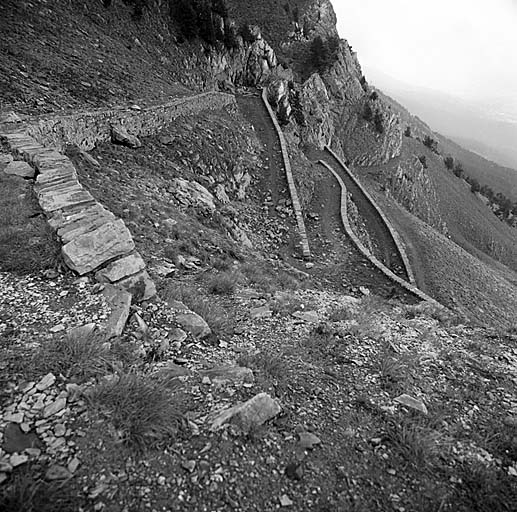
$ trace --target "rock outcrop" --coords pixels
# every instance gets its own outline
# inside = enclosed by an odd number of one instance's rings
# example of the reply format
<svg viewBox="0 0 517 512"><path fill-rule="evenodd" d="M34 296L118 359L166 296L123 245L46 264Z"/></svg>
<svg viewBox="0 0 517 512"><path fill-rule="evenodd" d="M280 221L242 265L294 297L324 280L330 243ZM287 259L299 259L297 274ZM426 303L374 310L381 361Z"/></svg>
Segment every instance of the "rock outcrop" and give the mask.
<svg viewBox="0 0 517 512"><path fill-rule="evenodd" d="M433 227L443 234L447 234L447 227L440 214L437 192L427 170L416 155L398 164L396 171L387 175L384 186L387 194L392 196L402 206L425 222Z"/></svg>

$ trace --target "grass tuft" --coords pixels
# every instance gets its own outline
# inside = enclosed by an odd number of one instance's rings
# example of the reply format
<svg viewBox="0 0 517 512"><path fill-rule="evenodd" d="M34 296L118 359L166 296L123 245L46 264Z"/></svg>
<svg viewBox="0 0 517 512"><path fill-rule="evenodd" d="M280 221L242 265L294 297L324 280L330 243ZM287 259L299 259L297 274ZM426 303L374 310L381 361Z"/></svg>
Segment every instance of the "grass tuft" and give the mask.
<svg viewBox="0 0 517 512"><path fill-rule="evenodd" d="M73 512L80 509L82 501L72 489L69 482L46 482L41 478L36 478L34 468L28 467L23 469L15 471L8 482L0 486L0 510L3 512Z"/></svg>
<svg viewBox="0 0 517 512"><path fill-rule="evenodd" d="M208 284L208 291L213 294L220 295L231 295L235 292L239 278L239 277L236 273L225 271L227 272L221 272L214 275L209 279Z"/></svg>
<svg viewBox="0 0 517 512"><path fill-rule="evenodd" d="M91 378L105 375L124 366L134 362L134 357L131 353L131 346L124 346L116 341L107 343L103 335L94 332L86 335L70 335L60 338L55 338L42 344L36 352L29 365L29 372L40 375L48 372L59 373L69 378L74 377L82 382Z"/></svg>
<svg viewBox="0 0 517 512"><path fill-rule="evenodd" d="M88 395L88 399L90 406L111 422L117 432L119 440L126 445L139 449L151 447L178 433L182 423L181 402L161 380L134 373L127 373L112 381L100 384L91 390Z"/></svg>
<svg viewBox="0 0 517 512"><path fill-rule="evenodd" d="M24 180L0 173L0 270L10 272L29 273L52 268L58 268L61 264L61 247L55 234L45 220L34 196Z"/></svg>
<svg viewBox="0 0 517 512"><path fill-rule="evenodd" d="M232 332L233 328L233 324L227 311L212 300L203 296L201 291L191 285L178 285L175 283L169 283L162 292L162 296L167 300L175 300L183 302L187 307L202 317L208 324L216 336L226 335Z"/></svg>

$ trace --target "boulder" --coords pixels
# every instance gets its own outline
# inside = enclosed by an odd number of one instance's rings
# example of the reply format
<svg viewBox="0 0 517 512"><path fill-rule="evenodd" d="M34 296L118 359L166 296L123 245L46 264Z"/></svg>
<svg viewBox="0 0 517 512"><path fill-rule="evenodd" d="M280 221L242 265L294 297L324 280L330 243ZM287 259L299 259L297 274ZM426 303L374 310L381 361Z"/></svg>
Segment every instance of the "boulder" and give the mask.
<svg viewBox="0 0 517 512"><path fill-rule="evenodd" d="M206 208L211 211L215 210L214 196L204 187L195 181L191 182L177 177L173 182L173 192L177 199L184 204L204 208Z"/></svg>
<svg viewBox="0 0 517 512"><path fill-rule="evenodd" d="M125 127L120 125L116 125L111 127L111 138L113 143L120 144L132 148L137 148L143 146L139 139L135 136L128 133Z"/></svg>
<svg viewBox="0 0 517 512"><path fill-rule="evenodd" d="M181 313L176 316L176 321L186 332L190 333L194 336L200 338L206 337L211 334L211 330L207 323L202 317L195 313L191 311L187 312Z"/></svg>
<svg viewBox="0 0 517 512"><path fill-rule="evenodd" d="M10 161L4 169L5 174L15 175L24 178L34 178L35 174L34 168L30 166L27 162L21 161Z"/></svg>
<svg viewBox="0 0 517 512"><path fill-rule="evenodd" d="M107 261L130 252L134 249L134 243L130 233L123 221L119 220L107 223L92 231L85 233L66 244L62 248L62 253L67 266L81 275L85 274L97 268Z"/></svg>
<svg viewBox="0 0 517 512"><path fill-rule="evenodd" d="M219 413L212 422L209 430L214 431L219 429L225 424L231 421L239 426L245 431L247 431L256 426L260 426L280 413L281 409L280 405L266 393L261 393L246 402L238 404Z"/></svg>

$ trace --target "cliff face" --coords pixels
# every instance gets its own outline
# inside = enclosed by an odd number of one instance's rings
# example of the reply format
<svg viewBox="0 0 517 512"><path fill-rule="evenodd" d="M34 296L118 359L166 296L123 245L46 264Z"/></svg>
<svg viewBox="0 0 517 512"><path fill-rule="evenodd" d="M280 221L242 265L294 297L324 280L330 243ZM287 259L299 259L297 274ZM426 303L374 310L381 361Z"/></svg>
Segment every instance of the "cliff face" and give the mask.
<svg viewBox="0 0 517 512"><path fill-rule="evenodd" d="M386 181L384 186L388 195L390 195L410 212L443 234L448 234L447 227L440 214L438 196L435 188L429 176L428 171L423 165L417 156L413 156L398 164L396 172L386 176Z"/></svg>
<svg viewBox="0 0 517 512"><path fill-rule="evenodd" d="M356 54L345 40L341 40L330 65L324 70L315 71L307 78L289 87L285 79L283 85L274 79L269 88L270 99L278 108L279 117L289 120L298 107L303 111L303 122L297 121L297 126L291 128L299 131L301 139L320 148L330 144L347 159L359 166L366 166L383 164L400 155L403 129L398 115L380 98L370 99L372 92L365 80ZM325 43L337 39L336 18L331 2L327 0L315 0L308 5L281 48L283 53L291 59L294 76L299 79L304 74L301 70L311 67L310 57L313 40L319 36ZM363 113L367 102L382 125L382 129L374 127L371 121L363 120Z"/></svg>

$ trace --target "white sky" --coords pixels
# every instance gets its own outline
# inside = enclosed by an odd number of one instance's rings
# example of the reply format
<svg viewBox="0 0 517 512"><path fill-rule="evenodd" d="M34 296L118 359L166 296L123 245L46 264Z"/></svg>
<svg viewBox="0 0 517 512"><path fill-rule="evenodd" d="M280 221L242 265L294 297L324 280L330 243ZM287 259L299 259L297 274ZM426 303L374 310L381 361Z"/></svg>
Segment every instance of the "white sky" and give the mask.
<svg viewBox="0 0 517 512"><path fill-rule="evenodd" d="M377 69L406 83L438 90L468 99L481 99L490 101L496 98L504 98L511 103L517 103L517 0L332 0L338 19L338 29L341 37L347 39L357 53L367 79L369 69Z"/></svg>

